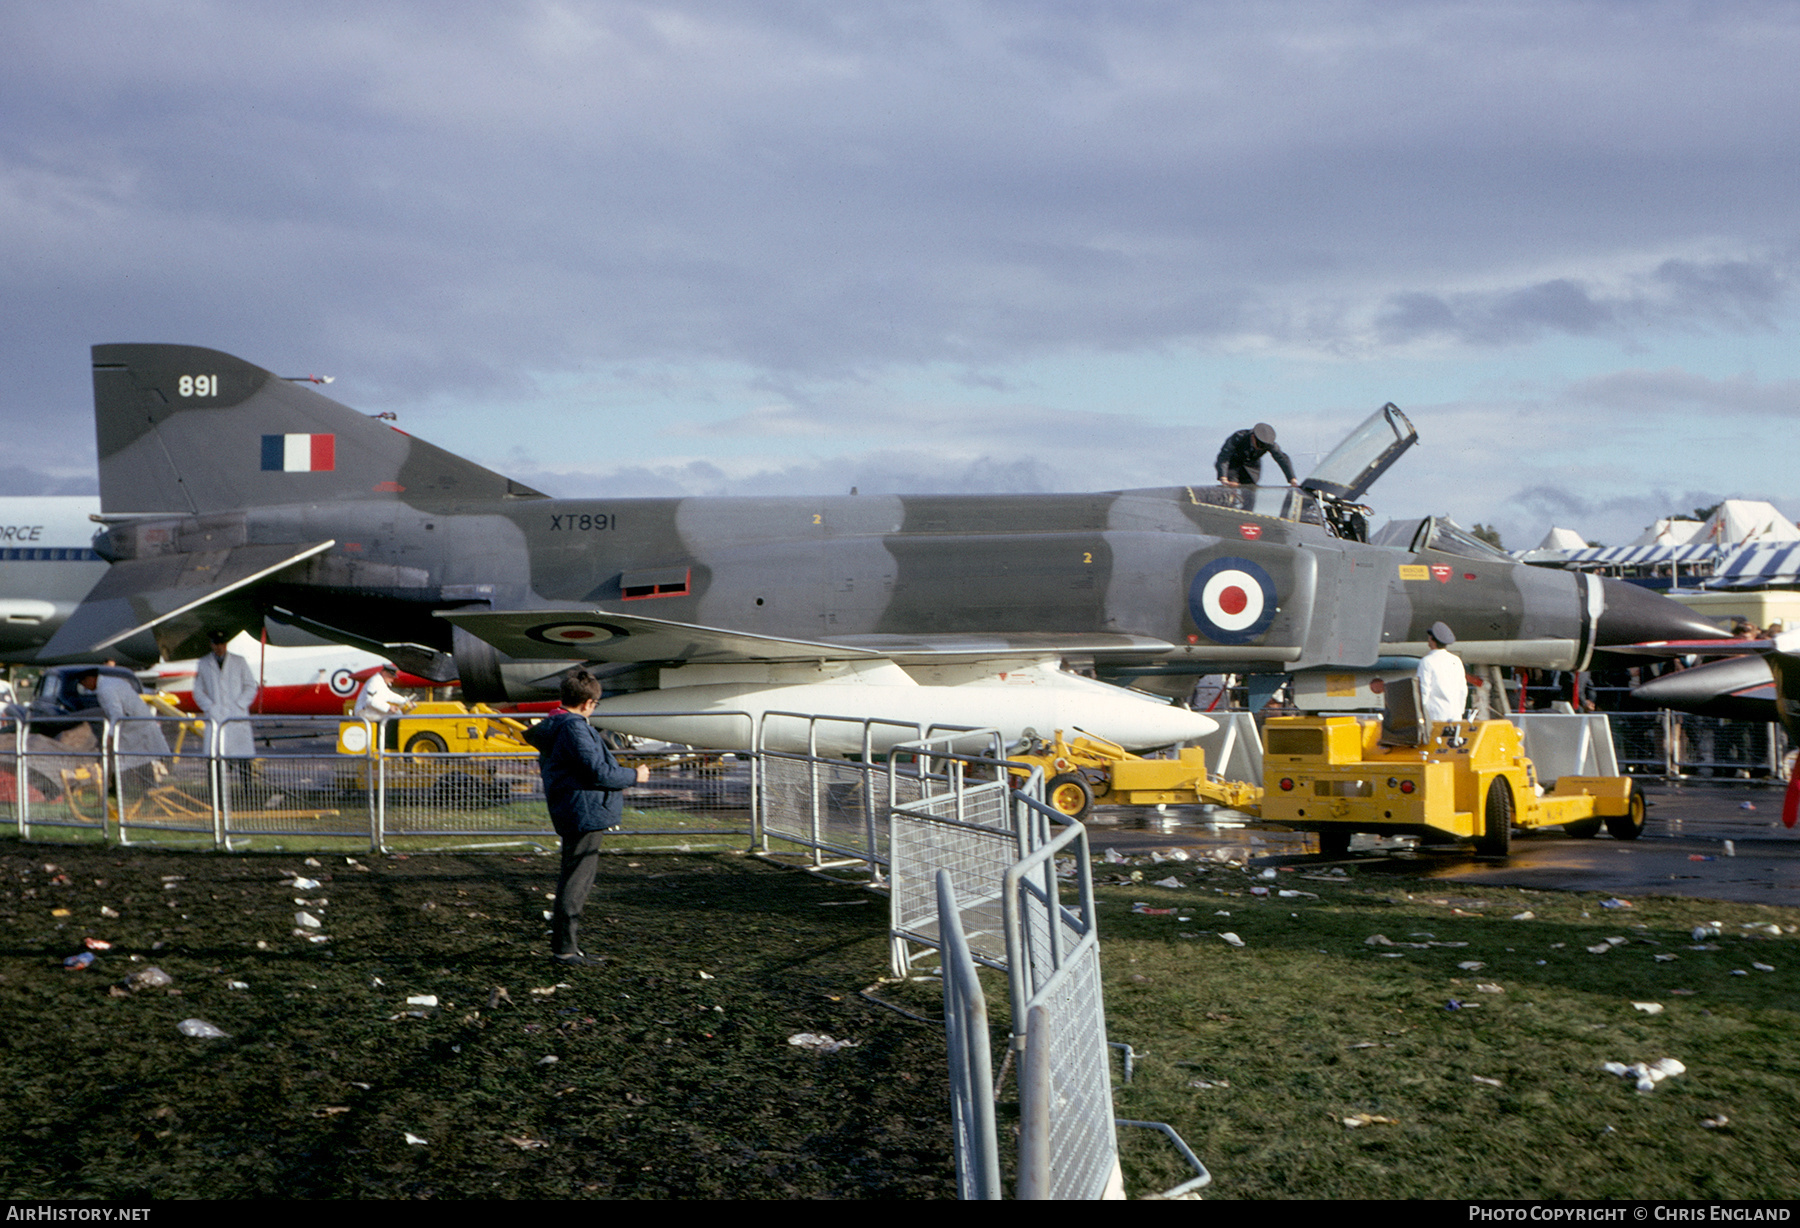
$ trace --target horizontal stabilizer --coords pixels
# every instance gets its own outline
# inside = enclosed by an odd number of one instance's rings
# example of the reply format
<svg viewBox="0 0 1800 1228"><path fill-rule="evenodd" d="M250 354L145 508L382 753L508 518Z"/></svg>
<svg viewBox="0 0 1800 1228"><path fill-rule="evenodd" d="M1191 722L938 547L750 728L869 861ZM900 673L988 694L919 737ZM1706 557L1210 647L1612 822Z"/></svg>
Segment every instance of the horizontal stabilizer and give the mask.
<svg viewBox="0 0 1800 1228"><path fill-rule="evenodd" d="M261 580L289 566L330 549L336 542L328 540L296 548L292 545L248 545L222 550L173 554L115 562L38 656L46 660L98 651Z"/></svg>
<svg viewBox="0 0 1800 1228"><path fill-rule="evenodd" d="M698 664L878 659L887 655L879 651L843 645L780 638L601 611L555 611L495 612L472 610L450 610L437 613L512 658L639 662L675 661Z"/></svg>

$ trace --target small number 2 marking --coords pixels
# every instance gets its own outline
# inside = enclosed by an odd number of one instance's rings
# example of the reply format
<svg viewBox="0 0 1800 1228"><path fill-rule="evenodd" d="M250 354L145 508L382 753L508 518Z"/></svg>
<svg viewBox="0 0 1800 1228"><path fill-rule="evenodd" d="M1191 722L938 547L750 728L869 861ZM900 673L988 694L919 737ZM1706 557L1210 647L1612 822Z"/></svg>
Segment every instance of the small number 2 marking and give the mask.
<svg viewBox="0 0 1800 1228"><path fill-rule="evenodd" d="M1091 552L1084 552L1083 557L1084 564L1092 564L1092 556Z"/></svg>

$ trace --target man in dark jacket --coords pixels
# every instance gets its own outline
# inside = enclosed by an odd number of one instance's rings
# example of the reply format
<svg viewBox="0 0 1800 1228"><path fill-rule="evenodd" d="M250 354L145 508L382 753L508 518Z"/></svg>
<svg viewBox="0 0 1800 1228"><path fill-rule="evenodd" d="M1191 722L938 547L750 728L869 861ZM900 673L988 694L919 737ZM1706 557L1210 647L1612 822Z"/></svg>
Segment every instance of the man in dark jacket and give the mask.
<svg viewBox="0 0 1800 1228"><path fill-rule="evenodd" d="M588 722L602 691L601 684L583 669L564 677L560 692L562 707L525 732L525 739L539 751L541 773L551 820L561 840L561 867L553 912L552 959L563 965L584 966L600 962L580 951L579 924L585 903L596 878L602 834L622 823L622 791L632 784L648 781L649 768L641 766L634 770L621 766Z"/></svg>
<svg viewBox="0 0 1800 1228"><path fill-rule="evenodd" d="M1273 426L1259 422L1254 427L1238 431L1229 436L1216 458L1216 474L1221 484L1226 486L1259 485L1262 456L1273 456L1291 485L1296 484L1296 477L1288 455L1275 444L1276 435Z"/></svg>

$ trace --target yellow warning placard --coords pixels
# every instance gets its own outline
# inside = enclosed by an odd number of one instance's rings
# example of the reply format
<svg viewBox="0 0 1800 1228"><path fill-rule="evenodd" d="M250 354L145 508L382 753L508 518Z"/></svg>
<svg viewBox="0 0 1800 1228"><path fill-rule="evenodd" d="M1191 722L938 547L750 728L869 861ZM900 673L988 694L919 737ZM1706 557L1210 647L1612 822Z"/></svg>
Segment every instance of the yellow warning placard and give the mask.
<svg viewBox="0 0 1800 1228"><path fill-rule="evenodd" d="M1345 673L1326 673L1326 693L1328 698L1353 698L1356 694L1356 675Z"/></svg>
<svg viewBox="0 0 1800 1228"><path fill-rule="evenodd" d="M1419 580L1430 580L1430 568L1425 565L1402 564L1398 566L1399 577L1402 581Z"/></svg>

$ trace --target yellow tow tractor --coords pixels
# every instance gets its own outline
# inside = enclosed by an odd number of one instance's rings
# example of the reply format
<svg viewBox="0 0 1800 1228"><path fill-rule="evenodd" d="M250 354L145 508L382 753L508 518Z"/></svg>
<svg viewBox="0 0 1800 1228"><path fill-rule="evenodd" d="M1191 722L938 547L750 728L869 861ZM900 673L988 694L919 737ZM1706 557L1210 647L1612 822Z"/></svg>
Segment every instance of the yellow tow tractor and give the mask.
<svg viewBox="0 0 1800 1228"><path fill-rule="evenodd" d="M397 729L391 741L407 754L536 754L522 737L526 724L480 703L472 707L459 702L422 702L392 722ZM369 750L367 730L361 720L348 719L340 724L338 751L346 754L366 754Z"/></svg>
<svg viewBox="0 0 1800 1228"><path fill-rule="evenodd" d="M1634 840L1644 829L1646 805L1641 788L1629 778L1562 776L1546 794L1537 780L1535 766L1524 754L1520 729L1507 720L1395 723L1391 715L1385 722L1343 716L1270 718L1264 730L1265 793L1260 811L1265 822L1318 833L1322 853L1342 856L1354 833L1418 836L1427 841L1471 840L1483 855L1505 856L1513 828L1562 827L1570 836L1591 837L1604 825L1615 839Z"/></svg>
<svg viewBox="0 0 1800 1228"><path fill-rule="evenodd" d="M526 724L482 704L471 706L458 702L421 702L393 721L389 744L403 754L389 750L387 774L388 788L422 792L433 802L459 807L491 805L506 801L517 791L530 791L536 780L535 751L522 737ZM337 752L358 759L346 783L367 789L372 782L371 759L375 752L367 727L361 720L347 719L340 724ZM497 757L486 763L480 762L483 756ZM375 726L375 737L381 737L381 726Z"/></svg>
<svg viewBox="0 0 1800 1228"><path fill-rule="evenodd" d="M1265 724L1264 787L1208 776L1201 748L1183 748L1175 759L1141 758L1112 743L1089 736L1032 743L1008 757L1016 763L1043 766L1048 804L1079 819L1095 804L1218 804L1260 818L1265 824L1318 833L1322 853L1338 856L1347 851L1352 834L1414 835L1428 842L1470 840L1484 854L1502 856L1509 852L1512 828L1560 827L1571 837L1593 837L1604 826L1615 839L1635 840L1645 828L1646 804L1641 788L1628 777L1562 776L1547 793L1540 785L1518 727L1506 719L1427 723L1417 717L1416 687L1389 686L1387 714L1380 721L1338 716L1272 718Z"/></svg>
<svg viewBox="0 0 1800 1228"><path fill-rule="evenodd" d="M1059 729L1048 744L1036 739L1008 756L1010 762L1043 767L1046 802L1062 813L1078 819L1085 818L1096 802L1123 805L1189 804L1207 803L1253 812L1263 790L1249 783L1224 780L1207 772L1204 748L1181 747L1176 758L1144 758L1102 738L1084 734L1069 741ZM1013 774L1022 779L1028 773L1015 770Z"/></svg>

